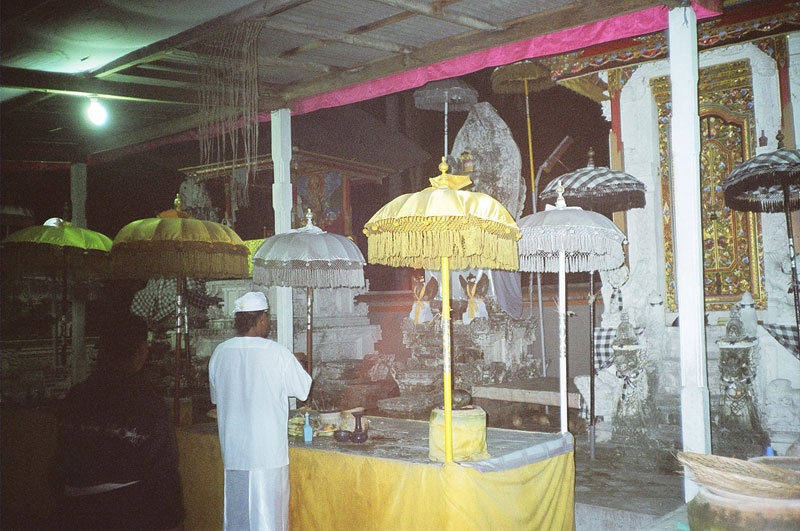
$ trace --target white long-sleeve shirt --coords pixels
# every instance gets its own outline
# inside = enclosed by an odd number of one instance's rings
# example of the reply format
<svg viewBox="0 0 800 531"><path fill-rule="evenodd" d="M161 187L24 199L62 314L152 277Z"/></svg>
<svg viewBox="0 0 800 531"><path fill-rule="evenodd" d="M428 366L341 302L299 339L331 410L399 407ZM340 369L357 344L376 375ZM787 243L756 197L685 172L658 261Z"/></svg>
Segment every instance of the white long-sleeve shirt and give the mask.
<svg viewBox="0 0 800 531"><path fill-rule="evenodd" d="M217 405L217 419L224 468L236 470L249 470L280 467L288 465L288 399L292 396L305 401L310 390L312 379L288 349L272 340L255 337L235 337L218 345L209 361L209 373L211 401Z"/></svg>

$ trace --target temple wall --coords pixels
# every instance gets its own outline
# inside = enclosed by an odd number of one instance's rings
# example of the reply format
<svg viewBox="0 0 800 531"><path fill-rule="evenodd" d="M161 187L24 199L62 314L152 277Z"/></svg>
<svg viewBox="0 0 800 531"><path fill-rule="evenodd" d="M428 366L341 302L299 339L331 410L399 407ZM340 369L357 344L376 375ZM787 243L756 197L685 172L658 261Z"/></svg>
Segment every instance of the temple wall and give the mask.
<svg viewBox="0 0 800 531"><path fill-rule="evenodd" d="M636 326L646 321L647 295L654 291L664 296L664 258L659 165L660 167L657 122L657 108L650 86L651 79L670 74L667 60L639 65L623 88L621 94L621 125L625 166L625 171L646 184L646 208L627 212L629 245L630 279L622 289L625 306ZM742 44L714 50L700 54L700 68L708 67L748 58L752 69L755 112L755 128L759 136L763 129L769 141L768 146L756 147L756 153L773 151L778 147L774 136L780 127L778 77L775 61L752 44ZM782 214L762 214L762 227L765 273L768 302L767 310L759 312L759 318L769 322L791 322L791 300L782 284L790 278L780 270L782 259L786 252L785 225ZM603 314L602 326L609 327L618 325L618 316L607 310ZM610 300L611 288L603 278L603 300ZM727 317L727 312L709 315L709 322L714 323L718 317ZM665 325L671 323L678 314L667 312ZM792 78L795 85L800 77L796 67Z"/></svg>
<svg viewBox="0 0 800 531"><path fill-rule="evenodd" d="M650 84L651 79L670 75L667 60L638 65L621 91L621 125L625 170L646 184L646 208L627 211L627 223L630 278L622 288L624 305L636 327L653 327L662 322L661 345L649 345L651 362L657 364L660 370L658 406L665 422L672 424L679 419L680 373L679 328L671 326L678 314L668 310L654 313L653 300L666 300L664 234L661 189L658 119L658 109ZM700 53L699 63L700 69L746 59L750 62L752 77L756 140L756 154L774 151L777 147L776 134L781 127L779 84L776 62L754 44L741 44ZM760 322L775 324L794 324L793 300L789 289L786 225L782 214L760 214L763 257L763 274L766 293L766 307L756 313ZM784 385L787 395L800 393L800 363L763 328L759 327L757 348L758 356L757 378L753 384L756 403L762 418L771 414L766 409L776 385ZM712 416L719 393L719 348L714 341L725 334L724 320L729 316L727 311L708 311L707 326L708 387L712 400ZM796 33L789 38L790 69L794 130L800 129L800 34ZM782 421L789 433L776 447L783 451L800 427L800 416ZM620 314L608 304L602 314L602 327L617 327ZM611 300L612 289L606 273L601 273L603 300ZM765 146L757 146L762 130L769 141ZM771 436L773 445L778 442L774 431L763 421ZM680 190L672 190L674 200L679 200ZM606 101L604 110L609 117L609 105ZM648 330L646 336L659 332Z"/></svg>

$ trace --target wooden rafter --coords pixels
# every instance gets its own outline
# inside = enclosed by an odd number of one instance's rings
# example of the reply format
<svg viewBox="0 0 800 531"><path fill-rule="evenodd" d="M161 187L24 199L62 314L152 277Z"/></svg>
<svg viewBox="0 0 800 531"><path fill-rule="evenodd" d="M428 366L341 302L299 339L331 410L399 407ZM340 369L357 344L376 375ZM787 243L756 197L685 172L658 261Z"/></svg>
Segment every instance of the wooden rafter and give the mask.
<svg viewBox="0 0 800 531"><path fill-rule="evenodd" d="M441 6L436 3L433 4L422 2L418 0L374 0L380 3L418 14L441 20L472 29L484 31L496 31L502 29L502 27L480 19L470 16L447 11Z"/></svg>

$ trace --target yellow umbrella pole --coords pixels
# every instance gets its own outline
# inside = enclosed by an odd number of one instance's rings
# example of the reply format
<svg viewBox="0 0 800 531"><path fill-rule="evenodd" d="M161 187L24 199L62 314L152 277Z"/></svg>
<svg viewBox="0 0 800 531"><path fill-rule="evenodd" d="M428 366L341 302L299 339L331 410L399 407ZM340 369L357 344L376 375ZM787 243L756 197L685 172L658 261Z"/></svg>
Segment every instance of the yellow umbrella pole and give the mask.
<svg viewBox="0 0 800 531"><path fill-rule="evenodd" d="M442 317L443 361L444 410L445 421L444 432L445 462L453 462L452 418L451 377L451 357L450 328L450 306L449 297L450 293L449 270L449 258L443 255L441 268L442 284Z"/></svg>
<svg viewBox="0 0 800 531"><path fill-rule="evenodd" d="M524 83L525 101L527 128L529 155L531 187L532 209L532 213L537 211L536 206L535 181L534 166L532 148L532 140L531 123L529 105L528 80L526 77L523 81Z"/></svg>

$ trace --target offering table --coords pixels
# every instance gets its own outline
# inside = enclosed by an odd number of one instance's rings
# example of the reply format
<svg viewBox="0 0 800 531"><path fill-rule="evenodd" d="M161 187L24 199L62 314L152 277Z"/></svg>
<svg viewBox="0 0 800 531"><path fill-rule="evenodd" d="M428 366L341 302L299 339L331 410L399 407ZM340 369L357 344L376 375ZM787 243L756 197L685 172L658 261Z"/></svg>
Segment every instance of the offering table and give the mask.
<svg viewBox="0 0 800 531"><path fill-rule="evenodd" d="M340 443L329 437L317 437L309 444L290 438L290 525L292 529L325 530L348 529L396 530L441 529L572 529L574 522L574 464L572 435L487 428L487 445L491 458L481 461L443 464L429 461L428 422L374 417L369 417L369 440L364 443ZM178 434L188 529L221 529L223 480L216 425L212 423L181 429Z"/></svg>

